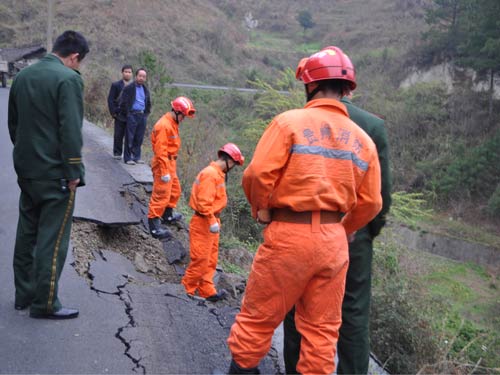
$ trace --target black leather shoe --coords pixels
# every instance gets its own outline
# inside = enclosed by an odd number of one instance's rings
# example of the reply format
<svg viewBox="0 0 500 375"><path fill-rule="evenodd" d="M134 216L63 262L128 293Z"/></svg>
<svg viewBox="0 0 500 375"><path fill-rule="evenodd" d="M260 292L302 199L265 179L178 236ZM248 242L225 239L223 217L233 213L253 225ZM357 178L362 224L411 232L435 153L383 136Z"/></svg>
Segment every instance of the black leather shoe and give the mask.
<svg viewBox="0 0 500 375"><path fill-rule="evenodd" d="M222 289L215 294L206 298L207 301L212 302L217 302L217 301L225 299L227 297L228 293L225 289Z"/></svg>
<svg viewBox="0 0 500 375"><path fill-rule="evenodd" d="M244 368L240 367L232 358L228 372L228 374L260 374L260 371L258 367L250 368Z"/></svg>
<svg viewBox="0 0 500 375"><path fill-rule="evenodd" d="M30 304L29 303L25 304L17 304L16 302L15 306L14 304L15 310L21 311L19 310L24 310L30 306Z"/></svg>
<svg viewBox="0 0 500 375"><path fill-rule="evenodd" d="M64 308L62 308L55 312L49 313L36 313L30 312L30 316L31 318L42 319L50 319L57 320L68 319L72 319L78 317L79 313L78 309L66 308L62 307Z"/></svg>

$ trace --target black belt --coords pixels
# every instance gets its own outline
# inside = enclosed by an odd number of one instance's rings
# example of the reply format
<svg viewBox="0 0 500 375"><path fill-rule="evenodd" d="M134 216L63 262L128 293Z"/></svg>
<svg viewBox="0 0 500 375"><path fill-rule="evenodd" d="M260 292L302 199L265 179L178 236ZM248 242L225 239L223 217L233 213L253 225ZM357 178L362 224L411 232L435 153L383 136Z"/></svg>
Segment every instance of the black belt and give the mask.
<svg viewBox="0 0 500 375"><path fill-rule="evenodd" d="M319 213L320 219L321 224L337 223L341 221L342 216L341 212L335 211L309 211L297 212L292 210L288 208L274 208L272 211L272 221L278 221L291 223L312 224L312 219L313 213Z"/></svg>
<svg viewBox="0 0 500 375"><path fill-rule="evenodd" d="M168 160L177 160L177 155L169 155L167 156Z"/></svg>

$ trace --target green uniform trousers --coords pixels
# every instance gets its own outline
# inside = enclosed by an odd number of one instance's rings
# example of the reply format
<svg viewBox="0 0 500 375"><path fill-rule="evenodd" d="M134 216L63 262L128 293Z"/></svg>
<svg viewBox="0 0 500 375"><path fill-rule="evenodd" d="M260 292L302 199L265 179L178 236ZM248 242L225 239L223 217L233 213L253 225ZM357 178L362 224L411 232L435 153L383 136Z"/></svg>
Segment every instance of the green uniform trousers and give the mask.
<svg viewBox="0 0 500 375"><path fill-rule="evenodd" d="M371 275L373 251L373 240L366 227L356 233L355 241L349 244L349 267L347 273L345 294L342 307L342 323L337 348L338 359L337 374L367 374L370 350L369 339L369 313L371 294ZM287 315L284 321L284 355L286 374L296 374L296 365L299 359L301 335L295 327L294 314L294 308Z"/></svg>
<svg viewBox="0 0 500 375"><path fill-rule="evenodd" d="M58 299L58 281L64 265L68 249L71 227L75 193L63 188L60 180L30 180L18 178L18 183L21 189L19 204L19 216L13 262L15 287L15 304L20 305L31 305L31 313L50 313L60 309L61 305Z"/></svg>

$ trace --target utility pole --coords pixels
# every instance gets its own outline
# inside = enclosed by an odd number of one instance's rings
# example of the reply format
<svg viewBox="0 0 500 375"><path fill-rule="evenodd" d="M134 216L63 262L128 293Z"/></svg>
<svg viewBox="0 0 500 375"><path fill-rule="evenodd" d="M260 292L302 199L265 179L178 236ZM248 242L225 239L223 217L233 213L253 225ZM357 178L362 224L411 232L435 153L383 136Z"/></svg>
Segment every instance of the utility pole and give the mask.
<svg viewBox="0 0 500 375"><path fill-rule="evenodd" d="M52 39L53 33L52 28L53 12L54 4L54 0L47 0L48 2L48 10L47 27L46 46L47 52L53 51L52 50Z"/></svg>

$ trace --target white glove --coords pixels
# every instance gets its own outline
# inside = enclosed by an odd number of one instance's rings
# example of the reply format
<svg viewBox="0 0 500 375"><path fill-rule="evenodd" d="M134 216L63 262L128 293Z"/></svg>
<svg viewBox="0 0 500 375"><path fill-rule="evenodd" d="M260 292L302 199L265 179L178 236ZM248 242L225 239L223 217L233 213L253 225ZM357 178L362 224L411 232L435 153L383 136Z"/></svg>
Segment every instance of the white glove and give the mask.
<svg viewBox="0 0 500 375"><path fill-rule="evenodd" d="M170 174L168 174L166 175L161 177L161 180L166 183L168 183L171 179L171 178Z"/></svg>
<svg viewBox="0 0 500 375"><path fill-rule="evenodd" d="M209 229L211 233L219 233L220 229L220 226L218 222L213 223L215 224L211 224Z"/></svg>

